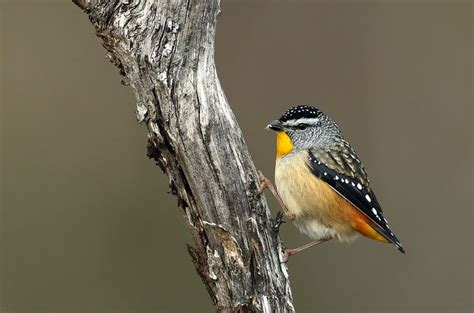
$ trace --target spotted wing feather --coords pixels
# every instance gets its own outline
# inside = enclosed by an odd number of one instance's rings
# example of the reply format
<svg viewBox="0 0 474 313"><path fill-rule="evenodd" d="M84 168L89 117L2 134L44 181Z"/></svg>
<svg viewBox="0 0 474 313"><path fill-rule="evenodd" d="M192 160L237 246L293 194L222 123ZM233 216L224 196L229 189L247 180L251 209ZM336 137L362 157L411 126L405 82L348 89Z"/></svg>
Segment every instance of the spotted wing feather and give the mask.
<svg viewBox="0 0 474 313"><path fill-rule="evenodd" d="M317 159L332 169L341 174L351 177L359 182L365 188L370 190L369 182L367 174L354 149L344 139L338 138L333 146L331 146L324 149L313 149L312 152Z"/></svg>
<svg viewBox="0 0 474 313"><path fill-rule="evenodd" d="M366 172L354 151L348 144L344 142L347 150L339 151L337 147L323 150L319 149L312 149L309 153L308 165L313 174L317 176L328 184L336 191L367 217L372 223L374 230L394 245L397 249L403 253L405 252L401 244L398 239L388 226L387 221L384 217L382 209L375 195L370 188Z"/></svg>

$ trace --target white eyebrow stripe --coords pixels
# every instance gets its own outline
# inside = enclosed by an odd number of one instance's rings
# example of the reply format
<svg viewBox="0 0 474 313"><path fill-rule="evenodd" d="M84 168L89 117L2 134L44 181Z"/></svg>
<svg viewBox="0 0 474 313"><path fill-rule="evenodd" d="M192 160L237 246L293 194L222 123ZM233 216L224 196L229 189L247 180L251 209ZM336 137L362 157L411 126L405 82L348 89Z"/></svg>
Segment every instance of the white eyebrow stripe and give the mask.
<svg viewBox="0 0 474 313"><path fill-rule="evenodd" d="M317 118L300 118L296 120L290 120L283 123L284 125L291 126L295 126L302 123L309 124L315 124L320 120Z"/></svg>

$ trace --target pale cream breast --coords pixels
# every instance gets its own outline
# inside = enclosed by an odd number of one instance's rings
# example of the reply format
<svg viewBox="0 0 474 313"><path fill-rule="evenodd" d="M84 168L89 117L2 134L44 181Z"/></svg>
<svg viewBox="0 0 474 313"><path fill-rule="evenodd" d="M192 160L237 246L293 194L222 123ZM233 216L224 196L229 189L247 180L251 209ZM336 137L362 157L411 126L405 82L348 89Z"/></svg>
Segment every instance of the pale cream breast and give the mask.
<svg viewBox="0 0 474 313"><path fill-rule="evenodd" d="M292 154L276 160L275 183L279 194L288 209L290 213L294 214L296 218L294 222L301 232L316 240L330 237L345 240L351 239L355 233L345 211L348 210L346 201L339 196L332 188L313 174L307 166L306 161L308 156L306 150L296 154Z"/></svg>

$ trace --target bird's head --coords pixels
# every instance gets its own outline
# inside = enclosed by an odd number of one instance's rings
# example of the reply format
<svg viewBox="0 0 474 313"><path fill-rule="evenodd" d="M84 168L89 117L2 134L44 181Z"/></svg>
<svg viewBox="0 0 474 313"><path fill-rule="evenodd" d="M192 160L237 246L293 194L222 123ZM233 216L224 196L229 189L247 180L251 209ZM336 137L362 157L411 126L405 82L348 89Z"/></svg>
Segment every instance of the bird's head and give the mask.
<svg viewBox="0 0 474 313"><path fill-rule="evenodd" d="M332 144L336 138L341 137L339 129L335 122L321 111L314 107L306 105L301 105L290 108L278 119L273 121L267 125L267 128L275 131L277 135L277 158L293 153L315 147L323 147Z"/></svg>

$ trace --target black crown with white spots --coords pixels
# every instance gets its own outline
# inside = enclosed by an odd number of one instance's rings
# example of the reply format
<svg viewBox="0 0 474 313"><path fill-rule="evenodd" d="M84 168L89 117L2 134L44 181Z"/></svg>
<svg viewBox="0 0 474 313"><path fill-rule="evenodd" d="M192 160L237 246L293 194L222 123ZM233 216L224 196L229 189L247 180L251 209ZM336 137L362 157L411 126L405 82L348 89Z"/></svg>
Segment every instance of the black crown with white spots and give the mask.
<svg viewBox="0 0 474 313"><path fill-rule="evenodd" d="M317 118L321 117L323 113L315 107L307 105L300 105L291 108L286 111L279 119L281 122L285 122L291 120L296 120L302 118Z"/></svg>

